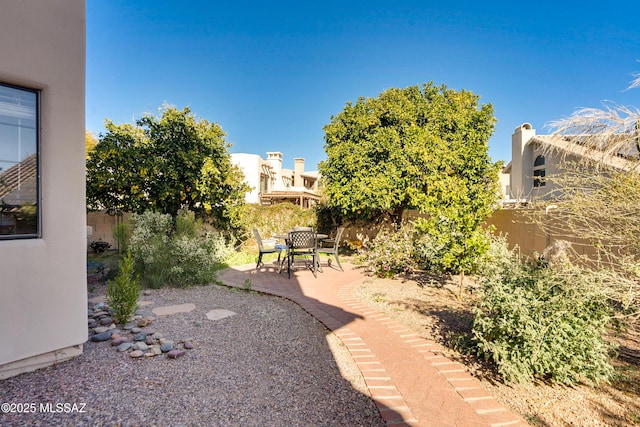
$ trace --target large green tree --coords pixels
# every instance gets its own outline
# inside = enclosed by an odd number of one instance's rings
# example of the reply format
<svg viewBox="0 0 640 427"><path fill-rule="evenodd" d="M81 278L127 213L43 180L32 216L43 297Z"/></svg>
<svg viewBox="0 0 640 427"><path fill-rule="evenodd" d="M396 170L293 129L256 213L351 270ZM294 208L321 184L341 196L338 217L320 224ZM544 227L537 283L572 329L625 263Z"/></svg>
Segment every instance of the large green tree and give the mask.
<svg viewBox="0 0 640 427"><path fill-rule="evenodd" d="M348 102L343 111L331 118L331 123L325 126L325 148L328 158L319 165L329 206L338 207L346 217L369 217L390 211L399 221L406 208L416 209L423 213L440 215L442 211L453 212L462 206L465 210L483 217L489 213L497 194L498 164L492 162L488 154L488 140L494 129L493 107L489 104L478 105L479 97L468 91L458 91L430 83L401 89L388 89L375 98L360 98L354 103Z"/></svg>
<svg viewBox="0 0 640 427"><path fill-rule="evenodd" d="M210 216L219 225L232 225L237 217L237 210L243 203L247 188L240 170L232 163L224 133L219 124L196 118L187 107L181 110L171 106L165 106L160 117L148 114L139 119L135 124L116 124L106 120L106 133L101 135L98 143L87 159L87 201L89 209L106 209L115 213L124 212L141 213L149 210L176 215L181 208Z"/></svg>
<svg viewBox="0 0 640 427"><path fill-rule="evenodd" d="M468 91L458 91L430 83L401 89L388 89L376 98L359 98L355 104L349 103L325 128L327 160L320 164L328 205L339 208L346 217L371 217L389 211L396 222L400 222L405 208L415 209L426 215L416 222L417 240L423 252L430 255L424 258L428 268L458 273L471 272L474 268L475 262L488 246L488 238L482 226L495 205L498 195L498 171L501 164L492 162L488 154L488 141L494 127L493 107L489 104L479 105L479 97Z"/></svg>

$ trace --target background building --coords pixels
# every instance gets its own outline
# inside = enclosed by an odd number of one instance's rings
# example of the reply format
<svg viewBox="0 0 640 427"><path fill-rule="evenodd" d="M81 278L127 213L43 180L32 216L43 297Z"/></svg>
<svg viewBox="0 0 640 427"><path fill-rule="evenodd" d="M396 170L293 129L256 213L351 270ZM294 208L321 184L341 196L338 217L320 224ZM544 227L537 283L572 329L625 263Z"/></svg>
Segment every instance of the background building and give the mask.
<svg viewBox="0 0 640 427"><path fill-rule="evenodd" d="M246 196L246 203L272 204L284 201L288 201L298 204L303 207L311 207L320 200L319 190L319 173L315 171L305 171L304 158L294 158L294 170L282 168L283 153L279 152L268 152L266 160L256 154L236 153L231 155L233 162L241 168L245 177L245 181L252 189Z"/></svg>

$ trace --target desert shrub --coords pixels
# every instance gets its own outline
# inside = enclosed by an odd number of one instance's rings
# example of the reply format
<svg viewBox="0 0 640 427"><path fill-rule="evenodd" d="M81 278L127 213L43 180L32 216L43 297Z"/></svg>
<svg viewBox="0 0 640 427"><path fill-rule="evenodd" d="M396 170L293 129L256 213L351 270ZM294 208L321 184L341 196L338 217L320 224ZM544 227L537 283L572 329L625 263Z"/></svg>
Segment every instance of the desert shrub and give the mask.
<svg viewBox="0 0 640 427"><path fill-rule="evenodd" d="M501 234L499 235L491 235L487 251L482 255L478 261L478 267L477 272L478 276L495 278L500 277L504 274L509 274L514 263L518 264L517 251L519 250L517 246L512 250L509 249L508 244L507 235Z"/></svg>
<svg viewBox="0 0 640 427"><path fill-rule="evenodd" d="M415 264L412 258L413 243L412 242L413 230L410 224L404 226L381 230L373 240L365 243L356 258L356 262L362 263L365 267L367 271L379 277L392 277L398 274L412 272L415 268Z"/></svg>
<svg viewBox="0 0 640 427"><path fill-rule="evenodd" d="M310 226L316 228L316 213L315 209L303 209L297 205L290 203L280 203L272 205L268 205L248 204L244 206L241 218L244 235L240 236L240 240L254 243L251 228L258 228L262 237L267 238L273 235L286 232L297 226Z"/></svg>
<svg viewBox="0 0 640 427"><path fill-rule="evenodd" d="M482 290L475 312L473 335L477 353L495 364L498 372L506 381L526 382L535 379L550 380L566 384L582 381L595 381L608 380L614 372L609 362L610 345L602 338L610 315L606 299L596 283L592 283L590 276L569 265L565 265L562 269L541 267L532 263L524 263L512 252L507 258L504 251L494 247L493 252L498 265L491 270L485 270L486 276L482 281Z"/></svg>
<svg viewBox="0 0 640 427"><path fill-rule="evenodd" d="M122 324L126 323L136 311L138 307L137 303L140 290L139 280L135 272L135 267L133 258L130 251L118 262L119 272L113 281L110 281L107 286L106 298L109 305L113 312L113 316L116 322Z"/></svg>
<svg viewBox="0 0 640 427"><path fill-rule="evenodd" d="M202 221L196 220L193 213L188 211L182 211L174 220L170 215L150 212L132 216L134 226L130 245L141 279L145 285L156 288L166 285L177 286L186 286L211 283L215 279L216 271L221 263L227 258L229 250L222 235L216 231L208 230Z"/></svg>

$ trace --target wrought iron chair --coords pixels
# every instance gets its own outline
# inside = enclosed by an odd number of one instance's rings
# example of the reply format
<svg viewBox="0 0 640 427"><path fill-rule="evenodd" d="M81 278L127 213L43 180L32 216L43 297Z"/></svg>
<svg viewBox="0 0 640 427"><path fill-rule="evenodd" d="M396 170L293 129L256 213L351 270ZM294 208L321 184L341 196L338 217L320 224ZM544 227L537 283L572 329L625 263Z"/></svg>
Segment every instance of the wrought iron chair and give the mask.
<svg viewBox="0 0 640 427"><path fill-rule="evenodd" d="M277 265L280 266L280 261L282 248L276 245L272 248L265 247L265 242L270 242L276 243L276 239L267 239L263 240L261 237L259 232L257 228L253 228L253 233L257 242L259 250L258 260L257 262L256 269L263 265L262 258L263 254L274 253L278 252L278 258Z"/></svg>
<svg viewBox="0 0 640 427"><path fill-rule="evenodd" d="M329 255L333 254L334 257L341 271L344 271L342 267L338 256L338 252L341 240L342 235L345 229L341 227L337 229L335 237L331 239L324 239L321 244L332 244L328 247L319 246L317 249L318 254L324 253ZM331 258L328 258L328 266L331 267Z"/></svg>
<svg viewBox="0 0 640 427"><path fill-rule="evenodd" d="M310 266L315 277L317 278L317 271L319 263L317 248L317 240L315 231L301 230L299 231L291 231L288 236L287 243L287 264L288 278L291 278L291 266L295 261L295 257L311 257L311 262Z"/></svg>

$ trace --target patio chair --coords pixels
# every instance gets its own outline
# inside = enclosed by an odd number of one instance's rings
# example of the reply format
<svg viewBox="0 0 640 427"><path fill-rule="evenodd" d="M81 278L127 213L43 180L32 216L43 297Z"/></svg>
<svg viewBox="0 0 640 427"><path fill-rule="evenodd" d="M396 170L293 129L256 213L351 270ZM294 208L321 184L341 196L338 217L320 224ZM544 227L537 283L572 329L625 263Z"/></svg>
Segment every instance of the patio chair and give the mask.
<svg viewBox="0 0 640 427"><path fill-rule="evenodd" d="M260 234L257 228L253 228L253 233L257 242L259 250L258 260L257 262L256 269L263 265L262 258L263 254L274 253L278 252L278 260L277 262L280 266L280 262L282 247L276 245L272 248L266 248L265 245L266 242L271 243L276 243L276 239L267 239L263 240L260 235Z"/></svg>
<svg viewBox="0 0 640 427"><path fill-rule="evenodd" d="M295 257L311 257L311 262L310 266L315 277L317 278L317 271L319 260L317 250L317 240L316 235L313 231L303 230L291 231L288 236L287 243L287 265L288 277L290 280L291 274L291 266L295 261Z"/></svg>
<svg viewBox="0 0 640 427"><path fill-rule="evenodd" d="M317 248L318 254L324 253L329 255L333 254L340 270L344 271L339 261L338 252L342 235L345 229L341 227L337 229L335 237L331 239L324 239L321 244L329 244L332 246L326 247L321 246ZM331 267L331 257L328 260L328 266Z"/></svg>

